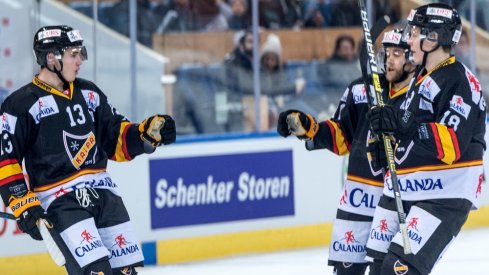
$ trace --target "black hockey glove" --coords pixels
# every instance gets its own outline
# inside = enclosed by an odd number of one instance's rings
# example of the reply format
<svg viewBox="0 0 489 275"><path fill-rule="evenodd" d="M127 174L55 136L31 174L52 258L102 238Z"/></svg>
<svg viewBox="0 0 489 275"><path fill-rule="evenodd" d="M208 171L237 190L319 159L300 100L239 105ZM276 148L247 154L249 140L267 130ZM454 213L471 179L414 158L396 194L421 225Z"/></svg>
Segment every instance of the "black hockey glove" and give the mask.
<svg viewBox="0 0 489 275"><path fill-rule="evenodd" d="M379 135L379 137L382 133L389 134L394 134L397 140L411 140L416 133L417 135L419 124L413 115L405 123L403 120L403 112L395 109L389 105L385 105L381 107L379 106L374 106L366 114L367 118L370 122L371 128L374 134Z"/></svg>
<svg viewBox="0 0 489 275"><path fill-rule="evenodd" d="M44 209L40 206L40 202L34 192L28 192L25 196L18 198L11 197L9 204L9 206L12 210L16 219L19 229L25 233L29 234L34 240L42 240L42 237L38 228L37 223L40 218L45 218L45 213Z"/></svg>
<svg viewBox="0 0 489 275"><path fill-rule="evenodd" d="M384 146L383 141L376 138L372 138L368 140L367 151L367 155L372 167L374 171L377 171L383 169L387 169L388 164L385 150Z"/></svg>
<svg viewBox="0 0 489 275"><path fill-rule="evenodd" d="M312 115L304 113L300 111L291 109L280 113L277 126L277 131L281 136L286 137L292 134L296 136L300 139L312 140L316 134L319 128L318 124Z"/></svg>
<svg viewBox="0 0 489 275"><path fill-rule="evenodd" d="M366 115L371 125L371 129L375 135L380 135L383 133L389 134L393 134L398 131L397 112L392 106L388 105L381 106L374 106L368 111Z"/></svg>
<svg viewBox="0 0 489 275"><path fill-rule="evenodd" d="M154 115L142 121L138 128L139 130L141 139L145 142L153 146L153 147L157 147L163 144L167 145L175 142L176 138L176 131L175 122L171 116L167 115Z"/></svg>

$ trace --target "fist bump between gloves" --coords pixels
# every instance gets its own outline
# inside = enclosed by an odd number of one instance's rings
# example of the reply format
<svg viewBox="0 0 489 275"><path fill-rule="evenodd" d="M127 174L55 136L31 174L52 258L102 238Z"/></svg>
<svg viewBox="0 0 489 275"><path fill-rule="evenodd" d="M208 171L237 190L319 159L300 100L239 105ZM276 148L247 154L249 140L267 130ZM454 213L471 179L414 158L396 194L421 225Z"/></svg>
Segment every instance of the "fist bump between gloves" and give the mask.
<svg viewBox="0 0 489 275"><path fill-rule="evenodd" d="M154 115L144 120L140 123L138 128L139 130L141 139L145 142L153 146L153 147L157 147L163 144L165 145L170 144L175 142L176 138L176 131L175 122L171 116L167 115Z"/></svg>
<svg viewBox="0 0 489 275"><path fill-rule="evenodd" d="M312 115L304 113L300 111L291 109L280 113L277 125L277 131L281 136L286 137L290 135L296 136L300 139L306 139L310 140L314 138L318 130L319 126L318 124Z"/></svg>

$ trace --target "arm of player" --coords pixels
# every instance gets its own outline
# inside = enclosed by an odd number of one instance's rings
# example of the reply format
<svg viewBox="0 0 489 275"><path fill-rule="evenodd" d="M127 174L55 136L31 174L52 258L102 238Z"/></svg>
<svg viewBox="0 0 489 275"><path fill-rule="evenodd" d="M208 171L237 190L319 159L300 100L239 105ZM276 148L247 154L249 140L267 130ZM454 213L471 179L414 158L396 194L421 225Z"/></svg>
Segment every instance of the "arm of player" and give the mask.
<svg viewBox="0 0 489 275"><path fill-rule="evenodd" d="M474 150L471 159L482 158L483 151L486 147L484 139L485 125L485 103L481 92L471 92L470 86L462 81L454 90L444 103L445 108L441 110L436 122L421 124L418 129L418 135L414 138L415 146L412 150L423 150L427 155L437 159L446 164L452 164L460 160L463 161L466 159L461 159L467 149ZM474 143L479 145L479 147L473 147Z"/></svg>

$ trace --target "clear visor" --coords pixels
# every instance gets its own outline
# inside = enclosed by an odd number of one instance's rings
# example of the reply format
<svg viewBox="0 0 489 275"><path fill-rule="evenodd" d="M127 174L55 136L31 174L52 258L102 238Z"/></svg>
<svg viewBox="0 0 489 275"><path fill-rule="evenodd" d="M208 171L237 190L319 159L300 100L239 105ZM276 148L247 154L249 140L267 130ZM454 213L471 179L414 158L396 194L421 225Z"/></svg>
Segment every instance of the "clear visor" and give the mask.
<svg viewBox="0 0 489 275"><path fill-rule="evenodd" d="M378 51L376 57L376 61L378 65L379 72L380 74L384 74L386 70L386 50L384 46L382 46Z"/></svg>
<svg viewBox="0 0 489 275"><path fill-rule="evenodd" d="M382 46L379 50L377 54L377 63L379 66L381 72L379 73L385 73L387 65L388 58L390 57L399 58L403 56L406 58L405 63L411 63L412 61L412 55L410 50L404 48L392 46Z"/></svg>
<svg viewBox="0 0 489 275"><path fill-rule="evenodd" d="M431 41L436 42L438 41L438 33L434 31L431 31L425 28L423 28L419 26L414 25L410 25L408 24L404 30L402 37L402 41L408 43L408 41L414 39L419 38L420 40L425 39L427 39Z"/></svg>
<svg viewBox="0 0 489 275"><path fill-rule="evenodd" d="M87 51L85 46L78 46L76 47L71 47L65 48L64 47L63 52L68 53L71 57L75 57L80 56L80 58L83 62L84 61L88 59Z"/></svg>

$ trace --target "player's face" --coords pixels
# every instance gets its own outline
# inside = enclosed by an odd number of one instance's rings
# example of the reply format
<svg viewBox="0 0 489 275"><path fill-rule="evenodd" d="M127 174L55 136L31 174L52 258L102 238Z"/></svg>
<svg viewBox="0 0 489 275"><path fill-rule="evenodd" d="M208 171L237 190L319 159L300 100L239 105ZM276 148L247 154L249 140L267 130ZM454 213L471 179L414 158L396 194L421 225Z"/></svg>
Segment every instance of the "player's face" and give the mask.
<svg viewBox="0 0 489 275"><path fill-rule="evenodd" d="M385 49L386 61L386 77L389 82L393 82L400 78L403 73L403 68L406 61L404 49L399 47L388 47Z"/></svg>
<svg viewBox="0 0 489 275"><path fill-rule="evenodd" d="M437 35L436 33L432 33L427 36L421 34L421 28L416 26L412 26L410 30L409 37L407 41L411 48L413 59L413 63L417 65L421 64L424 56L424 52L428 52L434 49L437 45L436 41L437 37L431 37ZM423 42L423 45L420 43Z"/></svg>
<svg viewBox="0 0 489 275"><path fill-rule="evenodd" d="M82 65L84 60L86 60L86 51L84 47L72 47L65 49L62 60L63 64L63 68L62 73L66 81L70 82L74 81Z"/></svg>

